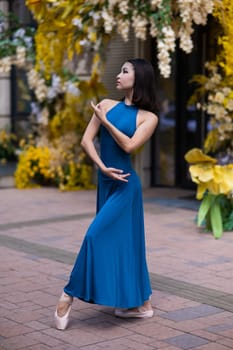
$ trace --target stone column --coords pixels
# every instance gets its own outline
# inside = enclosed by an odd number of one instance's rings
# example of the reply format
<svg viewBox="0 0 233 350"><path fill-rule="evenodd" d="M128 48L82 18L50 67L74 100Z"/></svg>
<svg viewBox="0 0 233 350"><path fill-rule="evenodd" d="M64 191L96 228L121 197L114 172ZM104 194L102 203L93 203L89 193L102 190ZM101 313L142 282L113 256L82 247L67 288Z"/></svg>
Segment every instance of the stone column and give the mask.
<svg viewBox="0 0 233 350"><path fill-rule="evenodd" d="M11 128L11 111L10 102L11 98L10 91L10 74L2 73L0 73L0 129L5 128ZM6 13L10 10L9 9L8 1L2 0L0 0L0 10L1 10Z"/></svg>

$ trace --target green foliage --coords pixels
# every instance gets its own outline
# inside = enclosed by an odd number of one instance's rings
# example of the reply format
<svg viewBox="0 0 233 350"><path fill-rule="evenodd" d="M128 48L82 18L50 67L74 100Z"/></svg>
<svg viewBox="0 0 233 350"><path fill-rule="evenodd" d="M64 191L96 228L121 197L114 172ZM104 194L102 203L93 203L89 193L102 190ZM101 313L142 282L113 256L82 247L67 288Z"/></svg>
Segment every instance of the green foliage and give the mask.
<svg viewBox="0 0 233 350"><path fill-rule="evenodd" d="M16 136L12 134L7 132L6 130L0 130L0 161L1 163L5 163L8 161L15 160L16 158L16 145L17 139L16 141Z"/></svg>
<svg viewBox="0 0 233 350"><path fill-rule="evenodd" d="M224 195L214 195L208 192L207 192L204 197L199 208L197 219L197 226L205 226L208 231L212 231L215 238L217 239L221 237L224 231L229 231L233 229L233 200Z"/></svg>

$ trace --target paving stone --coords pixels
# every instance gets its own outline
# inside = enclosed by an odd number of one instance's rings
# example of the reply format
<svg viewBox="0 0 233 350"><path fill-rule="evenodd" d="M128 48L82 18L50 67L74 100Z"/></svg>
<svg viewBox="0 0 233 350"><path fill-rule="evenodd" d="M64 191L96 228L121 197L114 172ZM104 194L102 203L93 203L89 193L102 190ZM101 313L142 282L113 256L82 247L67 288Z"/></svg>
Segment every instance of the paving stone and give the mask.
<svg viewBox="0 0 233 350"><path fill-rule="evenodd" d="M208 331L201 329L196 330L192 331L192 334L197 336L201 337L210 341L215 341L221 338L221 335L216 334L208 332Z"/></svg>
<svg viewBox="0 0 233 350"><path fill-rule="evenodd" d="M6 339L2 342L0 344L1 345L3 349L10 350L16 350L20 349L24 350L29 346L33 346L37 344L38 342L38 341L31 338L30 336L26 335L18 335L20 336L16 336Z"/></svg>
<svg viewBox="0 0 233 350"><path fill-rule="evenodd" d="M208 340L205 339L200 337L189 334L183 334L185 335L181 335L167 339L164 341L170 344L178 347L182 349L187 350L192 348L197 347L201 345L207 344L209 343Z"/></svg>
<svg viewBox="0 0 233 350"><path fill-rule="evenodd" d="M207 331L210 332L217 333L221 333L223 331L233 329L233 323L231 324L220 324L213 326L207 328Z"/></svg>
<svg viewBox="0 0 233 350"><path fill-rule="evenodd" d="M215 343L210 343L206 345L205 345L195 348L195 350L229 350L232 348L226 347L226 346Z"/></svg>
<svg viewBox="0 0 233 350"><path fill-rule="evenodd" d="M160 350L196 349L201 350L233 350L232 328L233 320L233 286L232 282L233 260L232 256L233 236L229 233L216 242L211 234L206 235L200 234L193 221L196 212L179 208L177 200L171 201L169 206L156 202L145 202L145 217L148 263L153 290L152 301L155 311L155 317L142 320L125 320L113 317L113 308L87 304L76 299L73 305L68 329L64 332L54 329L53 315L56 303L67 280L84 235L94 215L96 191L86 191L63 193L51 188L43 189L38 190L20 191L13 189L4 191L4 211L0 208L1 219L0 228L0 277L1 281L0 294L2 302L0 308L0 349L7 350L75 350L110 350ZM145 194L151 198L160 197L161 189L153 189ZM169 188L167 202L175 192ZM30 207L30 219L27 215Z"/></svg>
<svg viewBox="0 0 233 350"><path fill-rule="evenodd" d="M227 347L231 350L233 349L233 340L225 337L221 337L223 338L217 340L216 343L219 344L225 345Z"/></svg>
<svg viewBox="0 0 233 350"><path fill-rule="evenodd" d="M190 307L175 311L167 312L166 314L162 314L161 317L176 321L180 321L191 320L202 317L219 313L222 313L222 310L208 305L197 305L199 306Z"/></svg>

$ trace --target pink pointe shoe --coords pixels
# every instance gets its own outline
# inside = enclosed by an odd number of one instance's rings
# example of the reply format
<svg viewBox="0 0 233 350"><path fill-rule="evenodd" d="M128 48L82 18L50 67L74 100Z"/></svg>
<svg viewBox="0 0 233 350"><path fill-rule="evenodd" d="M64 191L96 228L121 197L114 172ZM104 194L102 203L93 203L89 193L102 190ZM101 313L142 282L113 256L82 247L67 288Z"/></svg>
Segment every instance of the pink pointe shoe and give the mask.
<svg viewBox="0 0 233 350"><path fill-rule="evenodd" d="M147 310L142 307L139 307L135 309L115 309L115 313L114 311L115 316L123 318L148 318L153 317L154 313L153 309L147 309Z"/></svg>
<svg viewBox="0 0 233 350"><path fill-rule="evenodd" d="M71 310L71 306L73 301L73 297L70 296L63 292L59 300L59 301L58 305L60 302L63 302L69 305L69 306L66 313L62 316L59 316L58 313L58 306L57 307L54 316L55 325L58 330L64 330L67 328L69 320L69 314Z"/></svg>

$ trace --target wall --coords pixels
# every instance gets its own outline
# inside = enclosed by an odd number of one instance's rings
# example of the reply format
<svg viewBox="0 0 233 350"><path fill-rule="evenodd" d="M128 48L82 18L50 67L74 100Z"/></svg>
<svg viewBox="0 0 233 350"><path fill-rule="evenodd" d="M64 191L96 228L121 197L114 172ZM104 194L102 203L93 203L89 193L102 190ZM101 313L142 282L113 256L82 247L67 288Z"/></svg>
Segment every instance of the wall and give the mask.
<svg viewBox="0 0 233 350"><path fill-rule="evenodd" d="M0 129L4 128L8 128L10 129L11 120L10 116L11 112L10 107L10 75L5 73L0 73ZM0 1L0 8L3 12L7 12L9 11L8 2L9 1Z"/></svg>

